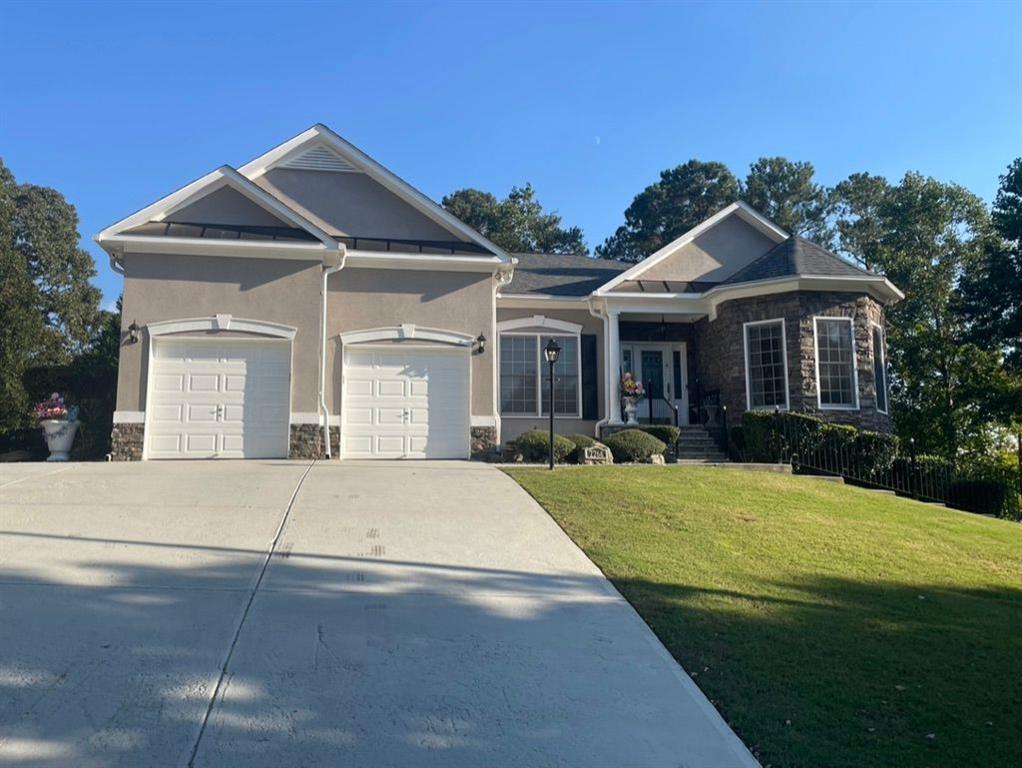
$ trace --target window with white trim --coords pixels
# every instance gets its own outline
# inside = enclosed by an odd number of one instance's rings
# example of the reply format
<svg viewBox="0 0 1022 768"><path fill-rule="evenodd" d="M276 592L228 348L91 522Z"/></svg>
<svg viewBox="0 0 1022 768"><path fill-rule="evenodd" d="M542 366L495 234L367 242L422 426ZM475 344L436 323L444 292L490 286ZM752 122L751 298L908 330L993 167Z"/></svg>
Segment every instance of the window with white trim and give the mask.
<svg viewBox="0 0 1022 768"><path fill-rule="evenodd" d="M788 408L788 395L784 321L779 319L769 321L745 323L744 331L747 395L749 409L757 409Z"/></svg>
<svg viewBox="0 0 1022 768"><path fill-rule="evenodd" d="M536 333L501 333L500 338L500 368L499 373L501 414L507 416L549 416L549 366L543 354L543 349L552 337L562 349L554 368L554 412L556 416L580 417L580 349L578 336L547 335Z"/></svg>
<svg viewBox="0 0 1022 768"><path fill-rule="evenodd" d="M858 399L854 352L853 326L851 318L834 318L816 317L815 322L816 360L818 391L818 401L820 409L858 409Z"/></svg>
<svg viewBox="0 0 1022 768"><path fill-rule="evenodd" d="M874 380L876 391L876 407L879 412L888 413L888 384L887 379L886 356L884 345L884 336L882 328L878 325L874 325L872 331Z"/></svg>

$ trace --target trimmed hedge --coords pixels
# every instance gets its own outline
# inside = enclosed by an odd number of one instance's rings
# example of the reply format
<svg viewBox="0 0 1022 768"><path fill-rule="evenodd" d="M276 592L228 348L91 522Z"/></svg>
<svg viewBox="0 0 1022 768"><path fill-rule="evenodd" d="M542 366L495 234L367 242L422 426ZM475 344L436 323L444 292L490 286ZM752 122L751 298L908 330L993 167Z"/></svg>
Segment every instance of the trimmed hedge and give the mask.
<svg viewBox="0 0 1022 768"><path fill-rule="evenodd" d="M595 445L598 442L591 436L583 434L570 434L565 438L573 443L574 449L568 458L576 462L581 462L585 448Z"/></svg>
<svg viewBox="0 0 1022 768"><path fill-rule="evenodd" d="M663 454L666 449L666 444L647 432L639 429L627 429L615 433L607 437L604 442L610 449L616 462L639 462L648 461L652 455Z"/></svg>
<svg viewBox="0 0 1022 768"><path fill-rule="evenodd" d="M534 429L521 434L515 441L515 448L523 457L525 461L539 463L549 461L549 436L547 431ZM554 454L556 462L564 462L576 449L575 443L561 435L554 435Z"/></svg>
<svg viewBox="0 0 1022 768"><path fill-rule="evenodd" d="M672 425L648 425L638 428L642 431L651 435L667 445L672 445L676 443L680 436L681 432L680 428Z"/></svg>

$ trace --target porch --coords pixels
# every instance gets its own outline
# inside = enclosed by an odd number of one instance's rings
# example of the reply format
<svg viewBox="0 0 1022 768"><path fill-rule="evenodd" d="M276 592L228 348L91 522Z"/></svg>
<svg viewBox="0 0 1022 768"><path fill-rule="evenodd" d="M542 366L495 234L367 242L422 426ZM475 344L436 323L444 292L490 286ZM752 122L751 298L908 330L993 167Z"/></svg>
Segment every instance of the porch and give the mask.
<svg viewBox="0 0 1022 768"><path fill-rule="evenodd" d="M700 323L706 323L705 315L675 312L659 314L639 313L621 313L609 318L609 360L613 362L607 368L607 391L611 393L608 425L615 426L628 421L620 383L626 372L642 384L645 395L638 400L635 417L639 424L662 424L682 427L699 426L719 427L722 415L719 391L703 386L699 363Z"/></svg>

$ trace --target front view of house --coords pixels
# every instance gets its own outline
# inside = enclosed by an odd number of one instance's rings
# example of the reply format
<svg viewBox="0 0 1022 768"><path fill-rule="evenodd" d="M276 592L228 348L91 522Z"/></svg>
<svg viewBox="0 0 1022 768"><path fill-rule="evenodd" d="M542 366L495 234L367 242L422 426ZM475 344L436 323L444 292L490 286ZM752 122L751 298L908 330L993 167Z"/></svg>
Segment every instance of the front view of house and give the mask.
<svg viewBox="0 0 1022 768"><path fill-rule="evenodd" d="M622 423L620 380L626 370L647 385L648 396L639 407L639 421L698 424L725 407L733 419L748 409L793 409L880 431L890 430L884 352L883 306L903 296L886 278L853 267L814 243L791 235L738 201L636 265L579 256L506 253L327 128L319 124L239 168L221 167L96 235L124 280L122 340L113 445L115 459L246 458L463 458L486 455L528 429L545 424L551 405L543 348L552 337L560 345L552 401L558 432L599 434Z"/></svg>

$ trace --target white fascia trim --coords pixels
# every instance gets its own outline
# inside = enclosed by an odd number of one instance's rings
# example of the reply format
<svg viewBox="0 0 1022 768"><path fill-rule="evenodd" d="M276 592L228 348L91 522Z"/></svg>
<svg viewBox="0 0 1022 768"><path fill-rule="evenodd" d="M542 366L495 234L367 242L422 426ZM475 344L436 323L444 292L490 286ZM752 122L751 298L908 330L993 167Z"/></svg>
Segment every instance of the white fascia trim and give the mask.
<svg viewBox="0 0 1022 768"><path fill-rule="evenodd" d="M118 411L113 412L113 424L145 424L145 411Z"/></svg>
<svg viewBox="0 0 1022 768"><path fill-rule="evenodd" d="M318 123L309 129L246 164L239 169L240 173L251 179L258 177L313 142L321 142L393 193L407 202L422 213L448 230L465 237L495 254L501 262L511 262L513 257L452 215L413 187L321 123Z"/></svg>
<svg viewBox="0 0 1022 768"><path fill-rule="evenodd" d="M543 315L534 315L530 317L509 319L497 323L497 330L501 333L518 329L541 329L562 332L577 335L581 333L583 325L547 317Z"/></svg>
<svg viewBox="0 0 1022 768"><path fill-rule="evenodd" d="M773 410L775 406L760 406L754 407L751 402L751 385L748 334L749 327L754 326L775 324L780 322L782 333L782 351L784 378L784 391L785 399L783 407L776 406L785 411L790 409L790 401L787 346L786 331L786 323L784 317L763 320L746 322L743 325L743 339L747 406L747 410Z"/></svg>
<svg viewBox="0 0 1022 768"><path fill-rule="evenodd" d="M347 268L401 269L444 271L474 271L492 273L504 262L494 256L481 256L477 257L452 255L382 252L355 250L348 249L347 254Z"/></svg>
<svg viewBox="0 0 1022 768"><path fill-rule="evenodd" d="M319 243L285 243L278 241L252 241L129 235L113 235L97 242L109 252L118 252L122 254L162 254L256 258L295 259L314 261L322 261L329 250Z"/></svg>
<svg viewBox="0 0 1022 768"><path fill-rule="evenodd" d="M146 328L151 338L169 334L185 332L226 330L253 333L281 339L293 340L297 332L295 327L259 320L236 318L229 314L219 314L215 316L162 321L147 324Z"/></svg>
<svg viewBox="0 0 1022 768"><path fill-rule="evenodd" d="M562 297L542 295L522 294L504 294L498 293L496 297L498 307L508 309L529 309L533 308L540 309L583 309L588 308L589 296L575 297Z"/></svg>
<svg viewBox="0 0 1022 768"><path fill-rule="evenodd" d="M298 425L321 425L321 415L317 412L292 412L291 417L291 424ZM329 414L329 426L340 426L340 415L336 414Z"/></svg>
<svg viewBox="0 0 1022 768"><path fill-rule="evenodd" d="M337 250L338 242L328 234L229 166L223 165L205 176L106 228L95 236L95 241L102 245L123 230L152 221L160 221L175 211L228 185L259 206L315 236L326 249Z"/></svg>
<svg viewBox="0 0 1022 768"><path fill-rule="evenodd" d="M344 345L366 343L381 341L408 340L433 341L463 347L471 347L475 342L475 337L468 334L446 330L420 327L413 324L403 324L398 326L376 328L342 333L339 337Z"/></svg>
<svg viewBox="0 0 1022 768"><path fill-rule="evenodd" d="M777 243L783 242L790 235L742 201L738 201L729 205L632 267L616 276L595 291L594 295L603 295L623 282L634 279L653 266L669 257L686 245L733 214L738 216Z"/></svg>

